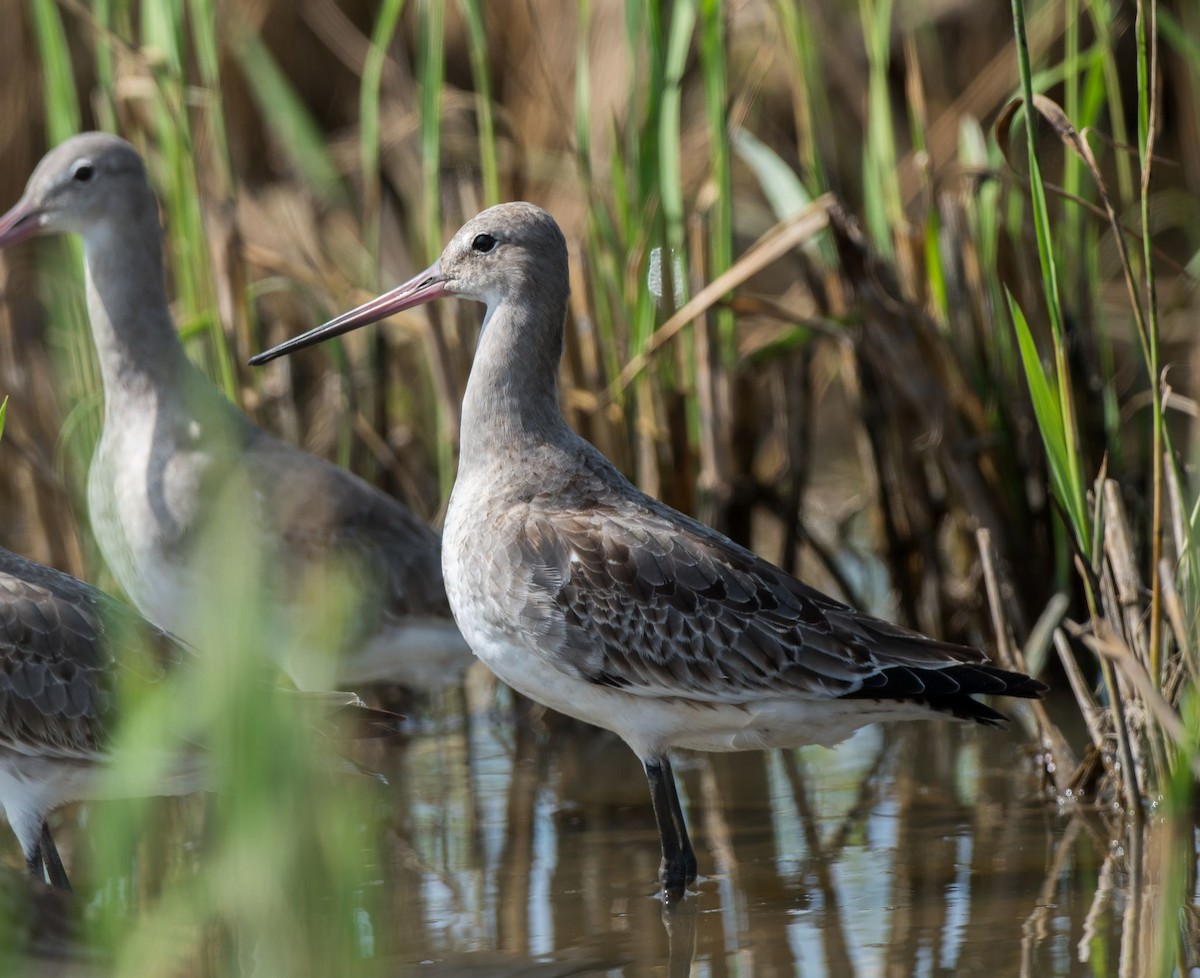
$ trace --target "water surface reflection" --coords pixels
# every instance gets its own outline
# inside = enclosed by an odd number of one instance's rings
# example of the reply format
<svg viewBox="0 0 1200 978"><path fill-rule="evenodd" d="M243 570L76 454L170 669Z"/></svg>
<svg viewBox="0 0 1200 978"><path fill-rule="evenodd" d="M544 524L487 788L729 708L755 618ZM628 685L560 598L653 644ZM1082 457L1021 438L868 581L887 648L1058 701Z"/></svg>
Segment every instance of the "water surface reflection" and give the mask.
<svg viewBox="0 0 1200 978"><path fill-rule="evenodd" d="M1147 972L1156 911L1131 898L1130 855L1113 846L1098 819L1060 813L1042 798L1022 733L975 729L943 722L868 728L834 751L815 748L785 752L682 756L677 771L702 872L697 891L668 913L657 895L658 842L643 773L633 754L614 736L502 697L477 696L471 709L455 693L401 743L369 745L366 759L389 778L375 798L381 825L374 888L358 922L364 975L447 975L782 976L1085 975ZM144 841L135 873L147 901L154 899L146 875L200 857L205 798L163 802L164 832ZM1195 846L1189 830L1171 842L1153 834L1143 868L1152 882L1163 859L1186 863L1194 896ZM87 839L70 835L78 810L64 817L62 835L80 846ZM88 881L110 893L131 881ZM1154 895L1157 887L1143 882L1135 893Z"/></svg>
<svg viewBox="0 0 1200 978"><path fill-rule="evenodd" d="M788 752L688 756L676 765L704 878L680 910L666 915L655 894L659 847L642 772L633 754L614 736L533 709L517 719L494 711L474 715L468 732L411 744L406 754L408 792L428 815L405 840L428 869L411 882L422 894L424 921L412 938L430 959L471 951L499 951L542 958L618 959L606 973L633 976L669 973L704 975L775 975L1092 974L1097 953L1116 961L1122 932L1121 906L1092 904L1108 840L1045 803L1022 735L933 722L866 729L835 751L814 748Z"/></svg>

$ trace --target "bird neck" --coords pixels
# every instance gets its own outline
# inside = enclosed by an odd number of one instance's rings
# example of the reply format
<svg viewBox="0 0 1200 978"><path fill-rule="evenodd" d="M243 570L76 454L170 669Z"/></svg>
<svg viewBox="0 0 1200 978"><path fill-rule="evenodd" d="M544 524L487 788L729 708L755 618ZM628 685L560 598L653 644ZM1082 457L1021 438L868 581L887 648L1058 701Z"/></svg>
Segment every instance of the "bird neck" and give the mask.
<svg viewBox="0 0 1200 978"><path fill-rule="evenodd" d="M542 291L534 302L518 302L506 296L487 312L463 401L460 449L460 468L484 463L498 455L510 455L557 440L570 431L562 416L558 401L557 376L562 353L567 292L557 293Z"/></svg>
<svg viewBox="0 0 1200 978"><path fill-rule="evenodd" d="M175 331L164 287L161 236L152 202L150 208L135 206L122 222L104 221L84 234L84 245L87 303L90 322L106 393L107 405L123 396L170 391L191 366Z"/></svg>

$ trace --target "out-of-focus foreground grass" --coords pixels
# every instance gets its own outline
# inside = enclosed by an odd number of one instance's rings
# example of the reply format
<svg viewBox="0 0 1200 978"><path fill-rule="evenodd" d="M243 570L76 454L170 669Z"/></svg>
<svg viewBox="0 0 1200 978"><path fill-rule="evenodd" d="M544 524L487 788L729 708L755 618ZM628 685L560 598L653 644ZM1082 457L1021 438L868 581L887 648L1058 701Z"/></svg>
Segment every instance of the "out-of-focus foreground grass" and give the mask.
<svg viewBox="0 0 1200 978"><path fill-rule="evenodd" d="M1135 4L1117 0L924 4L685 0L678 2L279 2L25 0L0 39L0 199L9 204L45 147L86 126L117 130L145 151L163 205L176 318L193 354L227 393L266 426L394 491L435 522L452 482L459 404L478 320L477 309L432 308L255 373L244 358L349 306L433 258L461 220L498 199L533 199L558 216L572 244L574 290L561 385L569 420L642 486L847 598L941 635L985 645L1072 690L1088 733L1074 744L1040 711L1024 718L1049 759L1060 798L1143 817L1146 802L1185 805L1198 759L1196 489L1191 472L1195 404L1190 373L1200 181L1200 11L1192 1ZM0 386L12 398L1 481L3 544L95 580L103 574L81 525L81 475L99 422L99 389L82 309L77 256L51 243L5 269ZM215 867L188 895L215 892ZM1033 140L1024 107L1040 96Z"/></svg>

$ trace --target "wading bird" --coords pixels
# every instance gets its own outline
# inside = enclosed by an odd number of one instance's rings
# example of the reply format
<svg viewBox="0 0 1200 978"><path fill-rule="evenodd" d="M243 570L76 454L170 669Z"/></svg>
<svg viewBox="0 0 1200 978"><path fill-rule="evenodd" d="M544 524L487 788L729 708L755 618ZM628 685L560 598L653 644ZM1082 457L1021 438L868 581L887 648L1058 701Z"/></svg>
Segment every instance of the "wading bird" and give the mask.
<svg viewBox="0 0 1200 978"><path fill-rule="evenodd" d="M279 628L280 660L298 684L392 682L418 689L431 689L455 680L473 658L452 620L443 585L438 535L401 504L352 474L266 434L237 410L187 357L173 325L165 291L158 209L141 157L130 143L106 133L73 136L47 154L35 169L19 202L0 219L0 248L40 234L76 233L83 239L88 313L104 385L103 429L88 474L88 501L92 527L106 562L132 603L148 618L188 640L198 640L208 609L194 607L206 584L249 554L266 570L263 591ZM337 573L357 583L363 599L352 621L344 622L335 649L313 633L295 634L297 622L313 618L299 612L330 590L325 577ZM232 549L204 545L217 513L235 512L254 532ZM333 667L320 658L329 653L341 657Z"/></svg>
<svg viewBox="0 0 1200 978"><path fill-rule="evenodd" d="M462 226L433 266L391 292L252 359L256 364L443 296L471 298L487 306L462 409L460 465L447 513L443 560L449 600L460 628L475 652L502 680L537 702L618 733L640 757L650 786L662 849L661 884L669 902L679 899L698 872L667 754L672 746L716 752L836 743L864 724L895 719L947 716L993 725L1005 718L971 694L1037 697L1045 687L1031 677L994 667L982 651L939 641L856 611L784 572L728 538L636 489L596 449L569 428L559 410L557 384L569 290L567 244L555 220L534 204L512 203L489 208Z"/></svg>
<svg viewBox="0 0 1200 978"><path fill-rule="evenodd" d="M46 820L49 813L71 801L123 796L126 792L118 782L97 776L99 767L113 761L137 762L111 754L110 742L119 689L134 690L137 683L153 685L192 656L184 645L119 601L75 578L0 548L0 804L18 839L30 874L59 888L70 889L69 881ZM336 715L355 723L352 736L373 736L393 733L398 717L365 708L352 693L301 693L279 690L315 707L317 721ZM150 793L165 795L187 794L208 786L204 753L182 743L173 749Z"/></svg>

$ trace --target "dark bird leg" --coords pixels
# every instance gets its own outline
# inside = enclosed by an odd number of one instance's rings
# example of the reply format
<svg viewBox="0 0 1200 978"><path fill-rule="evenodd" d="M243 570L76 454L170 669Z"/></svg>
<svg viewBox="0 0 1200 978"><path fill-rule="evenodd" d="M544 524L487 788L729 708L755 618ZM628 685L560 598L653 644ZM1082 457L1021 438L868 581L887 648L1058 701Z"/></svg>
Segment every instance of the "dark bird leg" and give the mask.
<svg viewBox="0 0 1200 978"><path fill-rule="evenodd" d="M664 897L668 903L676 902L683 896L686 886L695 880L697 873L697 860L688 836L683 813L669 760L664 756L656 756L642 760L650 788L652 801L660 836L662 855L660 874Z"/></svg>
<svg viewBox="0 0 1200 978"><path fill-rule="evenodd" d="M37 850L39 863L44 865L46 879L54 888L70 892L72 888L55 843L50 832L47 821L43 821ZM34 872L38 878L42 878L42 867L40 864Z"/></svg>

